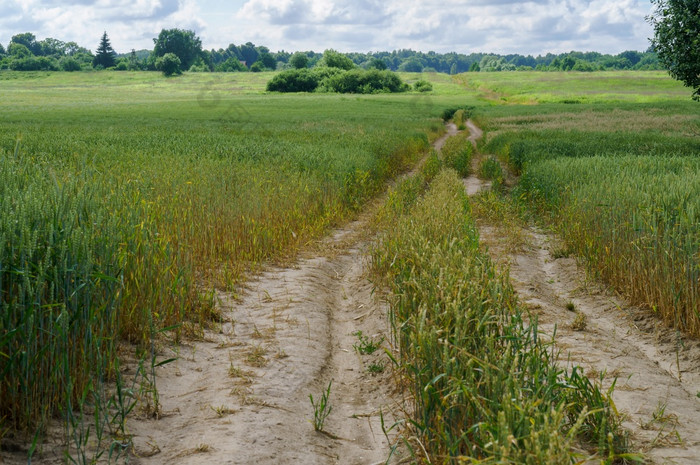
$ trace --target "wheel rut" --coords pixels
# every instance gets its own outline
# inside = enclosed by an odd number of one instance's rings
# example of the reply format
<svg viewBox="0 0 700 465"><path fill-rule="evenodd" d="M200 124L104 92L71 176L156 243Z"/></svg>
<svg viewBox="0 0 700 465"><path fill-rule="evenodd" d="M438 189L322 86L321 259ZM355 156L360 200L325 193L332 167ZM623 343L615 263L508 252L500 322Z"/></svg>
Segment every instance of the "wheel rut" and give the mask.
<svg viewBox="0 0 700 465"><path fill-rule="evenodd" d="M520 299L538 319L540 333L552 338L556 332L555 344L561 351L560 364L580 366L589 378L602 381L604 388L616 383L612 398L623 419L623 427L629 431L633 450L643 452L649 464L700 464L700 342L668 328L647 310L630 305L623 297L614 293L589 276L575 258L568 256L564 245L556 235L532 225L523 228L516 234L525 238L523 247L514 247L509 241L513 234L502 225L478 221L480 240L494 260L507 269ZM472 195L487 187L483 181L471 175L464 184Z"/></svg>

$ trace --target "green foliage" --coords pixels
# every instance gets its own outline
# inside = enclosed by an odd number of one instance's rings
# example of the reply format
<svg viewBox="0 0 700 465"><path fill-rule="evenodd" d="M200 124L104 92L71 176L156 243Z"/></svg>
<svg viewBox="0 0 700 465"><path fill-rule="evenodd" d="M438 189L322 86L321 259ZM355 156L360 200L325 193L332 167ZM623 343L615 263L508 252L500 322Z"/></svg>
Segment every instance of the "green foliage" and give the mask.
<svg viewBox="0 0 700 465"><path fill-rule="evenodd" d="M104 68L109 68L115 66L115 60L116 54L113 49L111 45L108 37L106 31L105 31L102 36L93 61L93 66L101 66Z"/></svg>
<svg viewBox="0 0 700 465"><path fill-rule="evenodd" d="M22 45L28 49L33 55L41 55L41 45L37 41L35 35L29 32L13 35L12 37L8 49L14 44Z"/></svg>
<svg viewBox="0 0 700 465"><path fill-rule="evenodd" d="M5 117L0 128L0 366L0 417L15 436L40 437L51 418L66 425L66 439L75 437L82 412L103 420L133 408L125 391L108 406L94 401L108 398L103 383L119 375L116 342L127 339L143 349L158 332L168 331L167 337L177 339L181 323L206 324L212 317L211 289L231 289L244 278L244 273L270 260L289 257L346 218L385 185L386 180L414 164L427 146L427 138L415 136L431 124L429 118L416 112L404 98L387 107L385 99L347 99L332 94L297 98L284 95L258 95L262 83L257 75L211 77L188 73L177 80L163 79L154 73L3 73L1 109ZM152 373L143 382L153 408L158 398ZM229 95L234 83L256 89L255 95ZM90 440L97 444L95 429L89 430ZM152 366L153 354L143 354ZM72 93L61 92L70 84ZM22 132L21 149L16 140Z"/></svg>
<svg viewBox="0 0 700 465"><path fill-rule="evenodd" d="M504 177L502 168L500 163L496 157L492 156L488 156L480 163L479 168L479 176L483 179L491 180L500 183L502 182Z"/></svg>
<svg viewBox="0 0 700 465"><path fill-rule="evenodd" d="M464 121L472 116L474 110L474 106L463 106L459 107L448 107L443 110L441 115L442 119L446 122L452 120L457 112L461 110L462 111L459 123L464 123Z"/></svg>
<svg viewBox="0 0 700 465"><path fill-rule="evenodd" d="M396 74L390 71L366 70L357 69L346 71L336 68L323 67L311 69L294 69L281 72L271 79L267 85L267 91L288 92L312 92L319 88L327 92L372 94L373 93L382 93L403 92L410 88Z"/></svg>
<svg viewBox="0 0 700 465"><path fill-rule="evenodd" d="M581 441L599 445L601 455L605 457L625 452L625 438L611 399L611 391L601 392L600 387L582 376L577 367L568 372L559 368L553 347L539 338L537 320L521 309L506 274L499 273L486 255L480 251L478 237L462 182L452 170L445 170L436 177L427 193L402 213L388 220L389 227L372 253L373 270L392 290L390 320L401 353L394 362L404 375L412 403L409 422L432 462L449 463L460 461L491 463L540 463L569 465L577 457L572 450Z"/></svg>
<svg viewBox="0 0 700 465"><path fill-rule="evenodd" d="M441 155L445 166L449 167L458 172L460 176L467 177L470 173L473 148L470 142L462 135L458 134L449 138L445 143L441 151Z"/></svg>
<svg viewBox="0 0 700 465"><path fill-rule="evenodd" d="M356 69L335 75L323 80L321 84L325 90L332 92L345 93L358 93L363 94L404 92L408 90L409 86L403 82L397 74L387 70L381 71L375 69L365 70Z"/></svg>
<svg viewBox="0 0 700 465"><path fill-rule="evenodd" d="M82 68L80 63L75 58L71 57L64 57L59 61L59 65L61 70L71 72L76 71L80 71Z"/></svg>
<svg viewBox="0 0 700 465"><path fill-rule="evenodd" d="M320 432L324 431L324 427L325 421L332 411L332 407L330 404L330 397L332 382L331 381L322 393L321 398L315 401L312 394L308 395L314 411L314 421L313 419L314 430Z"/></svg>
<svg viewBox="0 0 700 465"><path fill-rule="evenodd" d="M26 58L33 56L33 55L29 48L22 44L11 42L8 47L8 54L13 57L17 59Z"/></svg>
<svg viewBox="0 0 700 465"><path fill-rule="evenodd" d="M251 65L250 70L252 72L260 72L267 71L266 67L262 61L257 61Z"/></svg>
<svg viewBox="0 0 700 465"><path fill-rule="evenodd" d="M359 330L352 334L358 338L358 342L353 344L353 347L356 352L361 355L370 355L377 351L381 346L384 341L384 336L376 339L371 338L368 336L364 335L362 331Z"/></svg>
<svg viewBox="0 0 700 465"><path fill-rule="evenodd" d="M154 48L153 53L156 58L164 56L169 53L176 55L180 62L180 71L188 70L202 54L202 46L201 39L195 35L194 31L188 30L176 29L162 29L158 37L154 39Z"/></svg>
<svg viewBox="0 0 700 465"><path fill-rule="evenodd" d="M301 69L293 69L281 72L273 77L267 84L266 89L271 92L313 92L319 86L319 79L316 73L308 69L305 68Z"/></svg>
<svg viewBox="0 0 700 465"><path fill-rule="evenodd" d="M301 52L295 52L289 60L289 64L296 69L304 69L308 67L309 61L309 57L305 53Z"/></svg>
<svg viewBox="0 0 700 465"><path fill-rule="evenodd" d="M52 58L40 56L40 57L29 56L22 58L16 58L10 62L10 69L17 71L55 71L59 69L56 60Z"/></svg>
<svg viewBox="0 0 700 465"><path fill-rule="evenodd" d="M216 66L216 72L238 72L247 71L246 67L238 58L232 57L223 62Z"/></svg>
<svg viewBox="0 0 700 465"><path fill-rule="evenodd" d="M379 58L375 58L370 61L368 68L380 70L384 70L388 69L387 65L385 61Z"/></svg>
<svg viewBox="0 0 700 465"><path fill-rule="evenodd" d="M561 233L577 254L587 258L591 268L607 280L619 286L636 301L650 306L675 327L694 334L700 334L700 316L696 313L700 295L697 283L700 278L700 262L697 255L697 245L700 241L700 197L694 194L700 191L700 158L644 155L605 155L585 158L563 157L528 163L521 182L522 192L531 200L552 209L563 226Z"/></svg>
<svg viewBox="0 0 700 465"><path fill-rule="evenodd" d="M423 80L419 80L415 82L413 87L415 91L422 92L429 92L433 91L433 86L429 81Z"/></svg>
<svg viewBox="0 0 700 465"><path fill-rule="evenodd" d="M344 70L350 70L356 67L351 59L344 55L332 49L329 49L325 51L324 50L322 62L326 67L333 68L338 68Z"/></svg>
<svg viewBox="0 0 700 465"><path fill-rule="evenodd" d="M669 71L672 76L682 82L693 90L693 99L700 101L700 0L651 0L656 7L656 12L648 18L654 28L655 34L652 43L658 54L659 60Z"/></svg>
<svg viewBox="0 0 700 465"><path fill-rule="evenodd" d="M165 76L171 76L177 74L181 74L181 64L180 60L176 54L172 53L166 53L166 54L158 58L155 65L157 70L161 71Z"/></svg>

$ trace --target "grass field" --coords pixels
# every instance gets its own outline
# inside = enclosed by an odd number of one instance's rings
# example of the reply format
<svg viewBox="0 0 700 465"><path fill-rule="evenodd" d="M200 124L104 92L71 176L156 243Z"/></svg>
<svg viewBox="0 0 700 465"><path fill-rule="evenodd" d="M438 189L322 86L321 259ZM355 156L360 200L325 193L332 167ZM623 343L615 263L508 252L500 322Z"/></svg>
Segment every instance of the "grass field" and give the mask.
<svg viewBox="0 0 700 465"><path fill-rule="evenodd" d="M117 353L119 341L132 341L140 348L142 389L151 396L153 409L159 409L154 374L159 361L152 341L159 333L177 341L191 327L216 320L211 289L233 289L250 272L269 262L284 261L363 207L389 180L415 163L442 128L441 113L447 107L470 105L488 137L481 149L499 153L523 176L517 194L557 225L573 251L588 259L592 269L681 328L698 333L699 220L698 185L700 117L687 89L661 73L473 73L458 76L401 74L408 83L423 77L434 84L434 93L393 95L265 94L264 86L273 73L189 74L170 79L147 72L41 73L1 72L0 147L0 431L17 430L37 439L49 419L61 416L75 444L81 444L81 412L96 411L95 434L118 431L131 405L113 385L121 386ZM442 174L437 187L410 218L426 179L404 188L410 200L389 196L400 210L392 224L399 224L396 255L404 250L401 241L422 245L416 256L407 256L403 274L415 273L418 261L448 281L464 279L465 289L455 288L457 295L479 285L504 301L467 321L457 318L462 300L444 302L429 289L404 289L417 283L395 281L397 295L411 295L394 311L413 327L415 317L444 304L452 311L429 316L436 327L401 336L423 353L412 362L418 374L439 357L441 331L465 332L483 316L484 344L503 356L492 363L533 363L544 377L560 378L543 347L528 345L529 333L509 296L509 286L475 250L476 239L463 198L450 196L455 184L451 174ZM612 454L625 448L606 445L609 420L604 397L589 385L575 392L599 396L594 399L572 399L569 392L550 392L554 414L520 391L504 365L486 379L515 384L479 395L525 396L522 404L507 403L513 422L504 427L495 407L485 418L495 426L490 430L469 432L483 456L506 457L516 451L490 449L489 441L502 433L524 434L540 459L570 446L569 435L545 444L519 415L525 411L552 430L587 431L586 438ZM466 377L465 366L449 365L466 353L460 349L415 378L419 419L439 458L466 453L466 437L452 437L470 426L456 421L459 408L448 403L470 394L460 386L441 383ZM465 174L471 152L465 142L453 141L454 156L448 162ZM600 407L598 423L581 414L583 406ZM495 329L506 331L522 347L503 344ZM430 225L428 218L440 229L411 231L411 221ZM425 165L432 179L441 164L434 155ZM495 328L510 317L511 327Z"/></svg>
<svg viewBox="0 0 700 465"><path fill-rule="evenodd" d="M220 75L189 74L169 80L156 73L0 73L3 95L0 134L0 311L1 417L9 428L37 432L56 413L71 419L75 408L116 374L114 334L143 346L164 328L172 328L177 338L188 320L200 325L217 316L212 314L211 288L232 288L247 272L266 262L285 259L361 207L367 199L381 191L385 181L410 166L425 149L432 134L443 130L432 114L439 111L435 102L420 96L261 95L270 74Z"/></svg>
<svg viewBox="0 0 700 465"><path fill-rule="evenodd" d="M483 150L502 154L515 171L524 174L516 192L537 207L540 213L549 212L560 233L568 242L572 252L586 258L590 268L637 303L651 308L675 327L696 335L700 334L700 202L700 137L700 116L696 103L687 98L679 100L677 91L666 92L669 82L654 87L649 82L638 85L646 74L631 76L628 92L631 102L600 102L588 105L546 104L525 106L483 107L483 124L489 135ZM651 83L657 83L658 76L651 72Z"/></svg>

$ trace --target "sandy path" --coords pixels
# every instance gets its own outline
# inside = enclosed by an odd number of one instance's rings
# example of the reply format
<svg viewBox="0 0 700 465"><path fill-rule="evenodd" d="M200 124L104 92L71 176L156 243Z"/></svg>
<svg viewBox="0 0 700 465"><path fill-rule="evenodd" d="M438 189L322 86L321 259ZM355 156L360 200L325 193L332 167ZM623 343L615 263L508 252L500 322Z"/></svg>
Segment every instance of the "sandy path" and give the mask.
<svg viewBox="0 0 700 465"><path fill-rule="evenodd" d="M647 311L631 306L621 297L613 294L589 279L574 258L561 257L562 246L555 236L532 226L523 231L527 244L513 254L506 243L506 234L496 226L481 223L479 227L481 239L494 260L509 268L511 279L521 299L539 318L541 333L551 335L556 330L556 344L562 350L561 361L581 366L591 379L604 375L604 385L608 386L617 378L613 399L624 420L623 426L630 432L633 448L643 451L652 464L700 464L700 341L686 338L667 328ZM577 311L583 314L587 323L585 330L574 330L572 326ZM478 192L484 182L472 176L465 184ZM568 303L574 303L575 311L567 310Z"/></svg>
<svg viewBox="0 0 700 465"><path fill-rule="evenodd" d="M239 302L225 294L219 295L220 307L227 321L214 331L207 331L199 341L181 349L177 354L163 353L162 357L179 356L179 361L163 367L159 373L158 386L165 416L157 420L132 420L129 424L138 458L131 463L146 464L174 463L201 464L383 464L389 454L389 444L382 431L380 411L387 425L393 424L397 403L393 397L395 387L386 355L380 350L371 355L359 355L352 346L359 343L356 331L376 341L384 338L383 347L391 350L386 306L373 292L372 284L365 277L366 252L371 240L365 233L371 215L370 211L324 240L320 248L324 253L300 259L293 267L271 269L251 281ZM324 426L325 434L313 430L313 413L309 393L317 399L332 380L330 403L333 409ZM448 124L447 133L433 144L438 151L448 136L457 133L456 127ZM374 363L385 364L387 368L380 374L369 374L368 367Z"/></svg>

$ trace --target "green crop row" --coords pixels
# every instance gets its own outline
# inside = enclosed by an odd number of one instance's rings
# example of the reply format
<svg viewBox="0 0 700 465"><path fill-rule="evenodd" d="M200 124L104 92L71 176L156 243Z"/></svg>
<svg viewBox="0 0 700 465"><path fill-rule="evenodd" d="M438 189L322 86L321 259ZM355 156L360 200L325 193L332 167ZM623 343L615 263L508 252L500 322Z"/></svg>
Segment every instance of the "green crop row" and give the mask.
<svg viewBox="0 0 700 465"><path fill-rule="evenodd" d="M0 132L0 434L25 435L38 442L50 419L61 417L76 455L95 445L84 436L90 429L100 437L120 431L131 401L144 394L126 393L118 368L117 346L124 340L136 343L152 371L138 370L151 393L150 408L158 409L153 375L158 364L150 341L165 329L178 339L182 322L205 323L217 316L210 296L213 287L231 289L248 272L269 261L286 259L355 211L381 190L387 180L413 164L427 147L431 122L407 100L389 106L383 99L345 100L334 95L309 99L265 96L192 99L191 87L165 101L162 94L126 105L116 98L96 99L95 88L73 89L74 100L86 99L81 105L48 96L60 90L54 87L30 86L9 96L18 104L8 107ZM96 413L90 428L80 419L82 410ZM140 88L141 82L120 82L121 92ZM100 90L117 92L105 83Z"/></svg>
<svg viewBox="0 0 700 465"><path fill-rule="evenodd" d="M608 392L604 393L575 367L569 371L559 368L553 346L539 338L537 322L520 307L506 274L500 273L479 247L478 237L462 182L456 172L444 169L436 177L427 193L422 197L415 181L407 180L390 194L394 221L372 253L373 267L379 281L391 289L390 318L401 353L395 362L405 376L412 404L408 408L412 429L420 445L406 439L406 444L419 456L425 453L430 463L475 463L570 464L575 462L574 446L584 445L598 451L599 457L609 462L625 456L626 439Z"/></svg>
<svg viewBox="0 0 700 465"><path fill-rule="evenodd" d="M561 158L534 163L528 168L521 180L520 189L530 199L554 211L562 224L560 232L578 255L586 257L590 268L621 289L636 302L648 305L678 329L700 336L700 194L700 157L661 157L635 155L631 156L598 156L585 159Z"/></svg>
<svg viewBox="0 0 700 465"><path fill-rule="evenodd" d="M639 304L648 306L677 328L698 335L700 331L700 224L699 209L700 143L696 135L700 124L696 110L691 103L663 105L610 105L563 112L561 105L516 109L508 114L490 116L485 122L492 135L483 150L502 155L515 171L523 175L516 194L531 201L532 205L554 215L552 222L574 251L586 259L589 268Z"/></svg>

